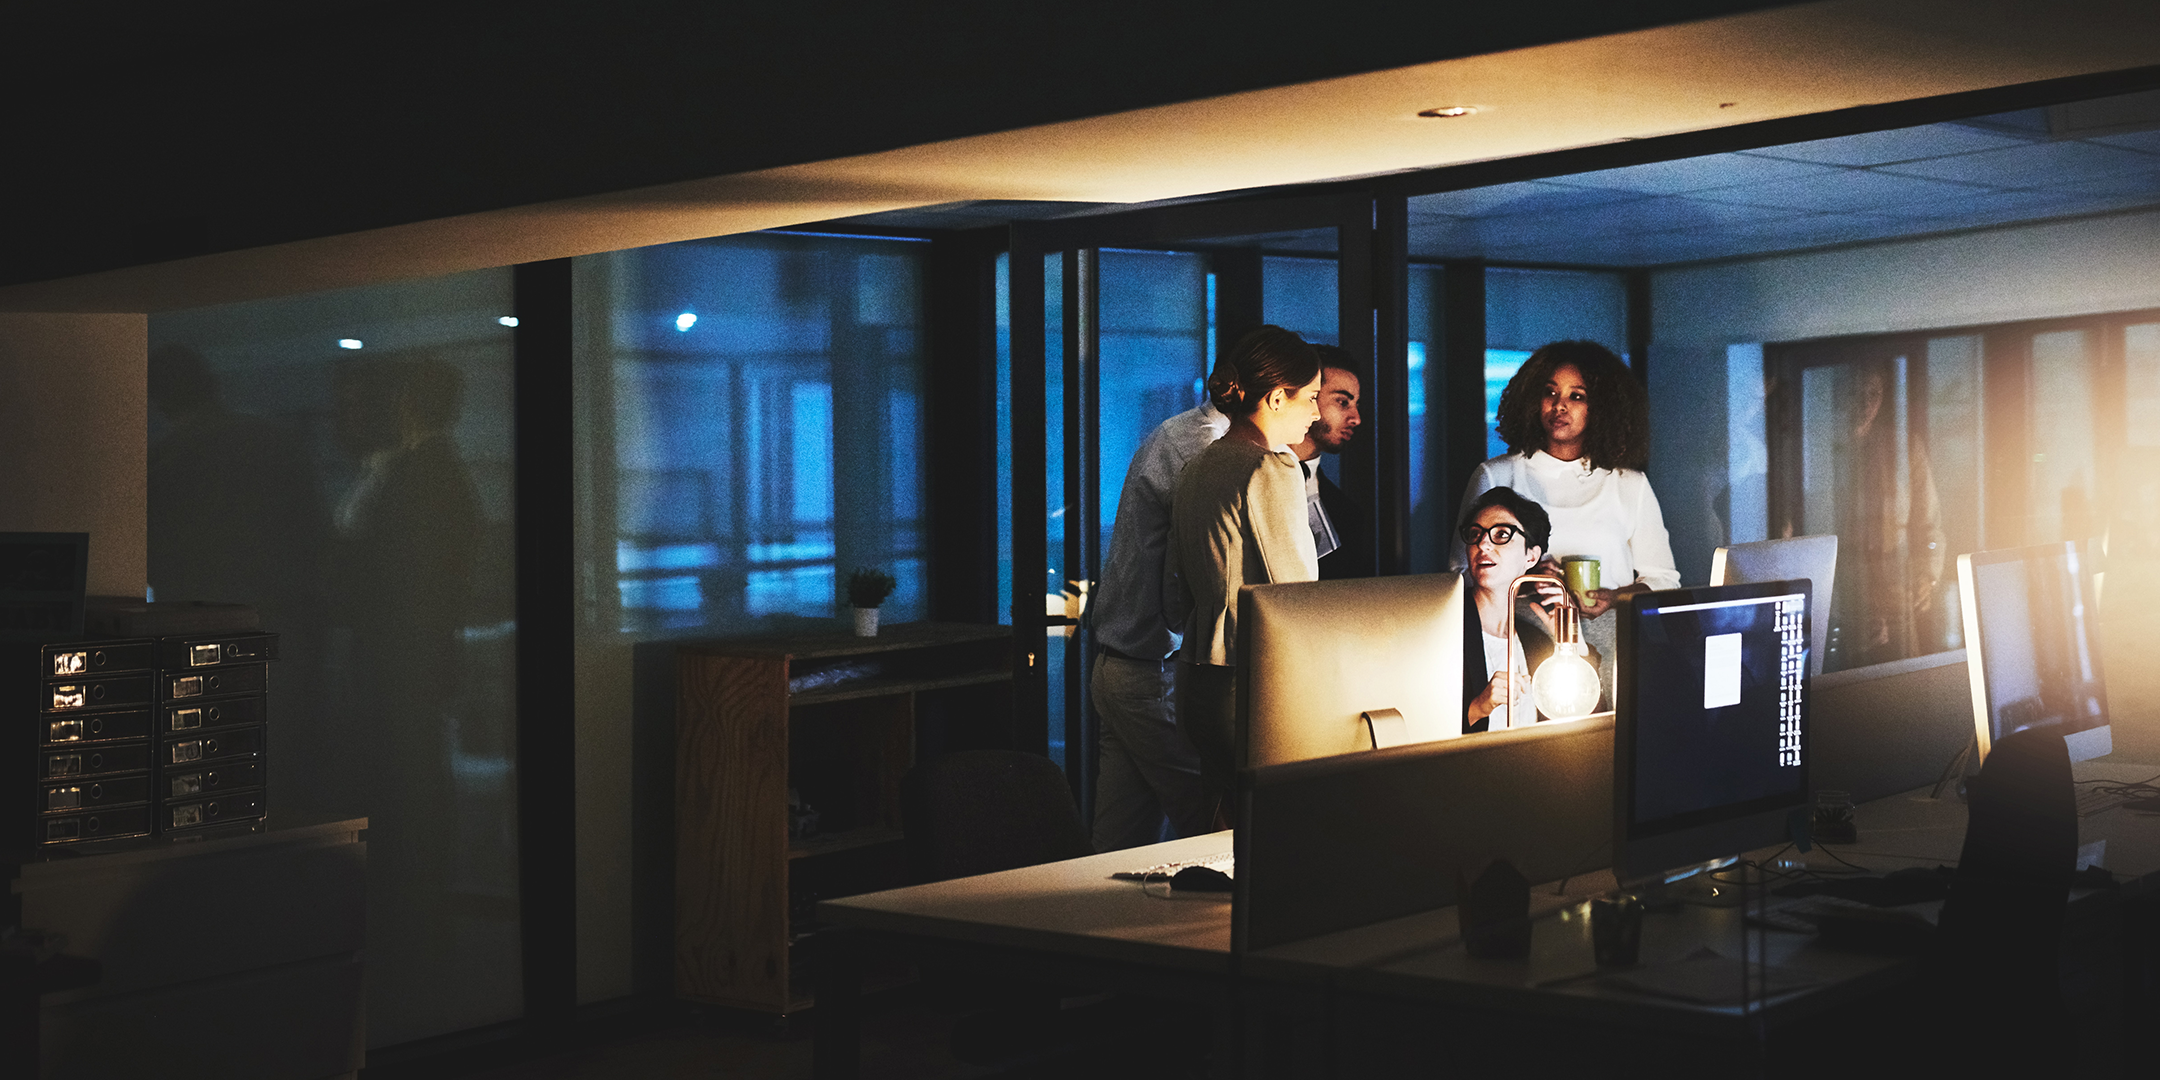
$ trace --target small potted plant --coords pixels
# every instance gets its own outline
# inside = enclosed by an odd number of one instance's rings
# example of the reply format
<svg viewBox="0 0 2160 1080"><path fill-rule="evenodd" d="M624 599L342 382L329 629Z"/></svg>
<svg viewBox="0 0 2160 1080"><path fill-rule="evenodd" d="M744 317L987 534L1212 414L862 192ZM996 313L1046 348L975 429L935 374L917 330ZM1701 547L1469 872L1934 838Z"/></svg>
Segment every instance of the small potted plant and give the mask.
<svg viewBox="0 0 2160 1080"><path fill-rule="evenodd" d="M847 601L854 610L855 636L872 637L877 635L879 605L895 590L896 582L892 576L877 568L859 568L849 573L846 584Z"/></svg>

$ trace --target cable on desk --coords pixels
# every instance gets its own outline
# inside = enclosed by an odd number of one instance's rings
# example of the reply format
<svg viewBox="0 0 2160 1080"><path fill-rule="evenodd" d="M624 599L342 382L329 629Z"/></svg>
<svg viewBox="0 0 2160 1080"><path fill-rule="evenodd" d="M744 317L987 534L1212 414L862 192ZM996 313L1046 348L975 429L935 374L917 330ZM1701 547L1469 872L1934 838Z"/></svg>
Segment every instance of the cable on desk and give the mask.
<svg viewBox="0 0 2160 1080"><path fill-rule="evenodd" d="M1608 838L1601 841L1573 863L1573 868L1560 879L1553 896L1565 896L1567 884L1575 877L1595 867L1598 856L1610 848L1611 840Z"/></svg>
<svg viewBox="0 0 2160 1080"><path fill-rule="evenodd" d="M1875 872L1853 863L1840 855L1828 845L1816 845L1820 850L1849 869L1840 871L1810 868L1809 873L1825 876L1844 876L1850 874L1869 874Z"/></svg>
<svg viewBox="0 0 2160 1080"><path fill-rule="evenodd" d="M2142 812L2160 812L2160 782L2160 774L2146 780L2135 782L2114 781L2101 778L2077 781L2081 817L2133 802L2141 803L2128 808ZM2119 800L2087 810L2082 804L2088 795Z"/></svg>

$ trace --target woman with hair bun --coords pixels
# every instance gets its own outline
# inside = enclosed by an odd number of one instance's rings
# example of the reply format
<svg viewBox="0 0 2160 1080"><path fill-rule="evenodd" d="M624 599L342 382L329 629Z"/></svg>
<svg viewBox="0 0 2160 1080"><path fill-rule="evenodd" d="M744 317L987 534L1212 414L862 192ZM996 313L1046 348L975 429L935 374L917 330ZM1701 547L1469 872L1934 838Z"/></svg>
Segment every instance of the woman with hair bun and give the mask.
<svg viewBox="0 0 2160 1080"><path fill-rule="evenodd" d="M1577 555L1598 558L1602 588L1590 591L1582 610L1584 639L1604 657L1601 674L1608 694L1612 692L1615 620L1604 616L1621 597L1644 591L1679 587L1680 581L1659 504L1643 471L1648 449L1648 401L1639 380L1619 357L1595 341L1561 341L1535 350L1504 389L1498 411L1497 432L1512 452L1483 462L1473 473L1462 500L1466 516L1484 491L1505 486L1540 504L1550 516L1551 530L1545 557L1550 564ZM1457 538L1451 564L1459 571L1467 566L1465 548Z"/></svg>
<svg viewBox="0 0 2160 1080"><path fill-rule="evenodd" d="M1237 644L1237 597L1241 585L1318 580L1317 558L1308 520L1304 475L1290 446L1302 439L1317 418L1322 365L1316 352L1294 333L1276 326L1263 326L1241 337L1222 357L1207 383L1211 399L1232 422L1228 432L1191 461L1181 474L1173 500L1166 572L1166 613L1183 614L1183 641L1174 689L1177 724L1199 752L1206 794L1220 806L1237 764L1233 759Z"/></svg>

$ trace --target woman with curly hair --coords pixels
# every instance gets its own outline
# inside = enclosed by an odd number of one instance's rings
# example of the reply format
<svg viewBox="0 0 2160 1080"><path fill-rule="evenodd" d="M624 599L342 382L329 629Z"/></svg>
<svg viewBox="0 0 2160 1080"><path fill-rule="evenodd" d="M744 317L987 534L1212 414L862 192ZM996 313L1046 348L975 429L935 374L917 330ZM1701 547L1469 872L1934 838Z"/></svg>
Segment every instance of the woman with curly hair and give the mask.
<svg viewBox="0 0 2160 1080"><path fill-rule="evenodd" d="M1546 556L1551 564L1577 554L1599 559L1602 588L1590 592L1583 609L1585 638L1602 656L1606 691L1612 692L1615 620L1603 617L1620 597L1638 592L1679 587L1680 581L1659 504L1643 471L1648 449L1647 399L1639 380L1612 351L1592 341L1561 341L1535 350L1504 389L1498 411L1497 430L1512 452L1484 462L1474 471L1462 501L1465 515L1487 489L1509 487L1541 505L1550 514L1551 530ZM1453 548L1452 565L1459 571L1468 564L1459 539Z"/></svg>

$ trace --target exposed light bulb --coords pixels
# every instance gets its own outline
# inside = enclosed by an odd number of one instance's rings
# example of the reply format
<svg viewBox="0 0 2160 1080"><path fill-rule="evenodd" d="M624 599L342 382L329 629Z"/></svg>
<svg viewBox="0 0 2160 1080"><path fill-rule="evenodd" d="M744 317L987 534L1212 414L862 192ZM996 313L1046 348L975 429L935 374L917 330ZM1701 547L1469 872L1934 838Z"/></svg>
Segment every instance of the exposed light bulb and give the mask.
<svg viewBox="0 0 2160 1080"><path fill-rule="evenodd" d="M1594 713L1600 696L1601 686L1597 669L1572 648L1582 647L1563 645L1539 667L1532 680L1531 691L1538 711L1555 720L1576 719Z"/></svg>

